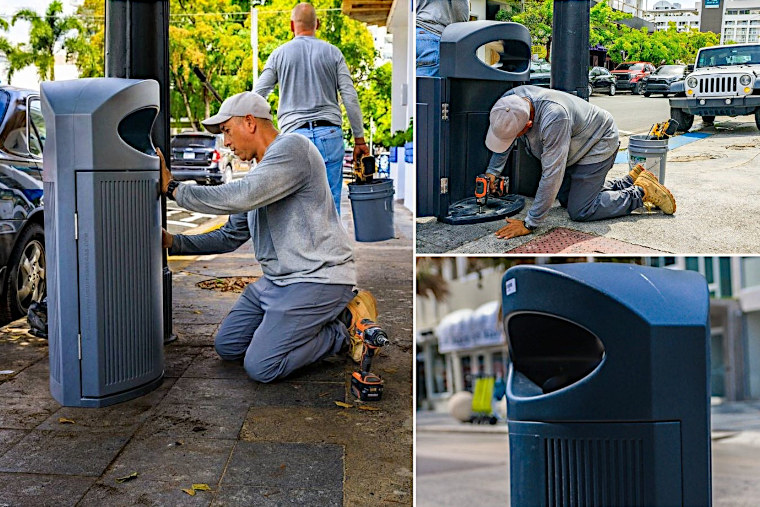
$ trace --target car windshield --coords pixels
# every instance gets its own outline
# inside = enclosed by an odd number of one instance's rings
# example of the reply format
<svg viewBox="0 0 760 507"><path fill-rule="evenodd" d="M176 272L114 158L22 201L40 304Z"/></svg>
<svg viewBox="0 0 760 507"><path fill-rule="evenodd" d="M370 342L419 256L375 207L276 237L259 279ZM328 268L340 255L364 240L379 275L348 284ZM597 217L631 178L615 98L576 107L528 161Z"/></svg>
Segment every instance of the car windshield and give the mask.
<svg viewBox="0 0 760 507"><path fill-rule="evenodd" d="M176 136L172 142L172 147L177 148L213 148L215 145L215 138L208 136Z"/></svg>
<svg viewBox="0 0 760 507"><path fill-rule="evenodd" d="M684 73L685 65L663 65L656 70L653 74L670 76L677 75L681 75Z"/></svg>
<svg viewBox="0 0 760 507"><path fill-rule="evenodd" d="M644 64L638 63L621 63L614 69L617 70L643 70L644 66Z"/></svg>
<svg viewBox="0 0 760 507"><path fill-rule="evenodd" d="M760 64L760 46L731 46L712 49L704 49L700 51L696 67L753 64Z"/></svg>

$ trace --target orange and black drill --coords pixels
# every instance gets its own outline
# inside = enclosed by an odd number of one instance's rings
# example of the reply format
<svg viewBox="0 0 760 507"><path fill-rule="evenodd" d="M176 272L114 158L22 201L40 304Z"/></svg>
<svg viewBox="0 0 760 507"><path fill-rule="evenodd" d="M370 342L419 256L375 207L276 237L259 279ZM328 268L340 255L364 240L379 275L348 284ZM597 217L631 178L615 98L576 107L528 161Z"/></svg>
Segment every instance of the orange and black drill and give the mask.
<svg viewBox="0 0 760 507"><path fill-rule="evenodd" d="M508 194L509 179L508 177L500 176L495 177L493 189L489 187L489 179L485 174L481 174L476 177L475 192L476 202L479 207L479 213L482 213L482 208L487 205L489 195L495 197L502 197Z"/></svg>
<svg viewBox="0 0 760 507"><path fill-rule="evenodd" d="M376 169L375 157L369 155L361 156L359 158L354 160L353 169L354 182L359 184L372 183Z"/></svg>
<svg viewBox="0 0 760 507"><path fill-rule="evenodd" d="M383 390L383 382L381 378L375 374L370 372L372 360L376 353L378 348L388 345L389 341L386 332L376 323L369 319L363 319L357 325L357 335L361 337L363 342L363 348L359 371L355 371L352 375L351 382L351 391L357 398L363 401L377 401L381 399Z"/></svg>

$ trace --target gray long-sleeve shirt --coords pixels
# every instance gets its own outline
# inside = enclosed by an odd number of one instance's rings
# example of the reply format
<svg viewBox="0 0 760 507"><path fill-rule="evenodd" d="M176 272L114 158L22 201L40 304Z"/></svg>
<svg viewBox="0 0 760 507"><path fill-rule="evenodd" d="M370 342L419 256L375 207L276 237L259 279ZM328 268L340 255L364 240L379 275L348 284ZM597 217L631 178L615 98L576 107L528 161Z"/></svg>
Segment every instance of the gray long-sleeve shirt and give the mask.
<svg viewBox="0 0 760 507"><path fill-rule="evenodd" d="M416 25L429 31L436 34L441 35L444 28L450 24L456 22L464 22L469 20L469 0L418 0L416 12Z"/></svg>
<svg viewBox="0 0 760 507"><path fill-rule="evenodd" d="M558 194L567 167L577 164L583 165L602 162L615 154L619 147L618 130L610 113L578 97L565 92L528 85L515 87L504 95L513 94L530 99L535 109L533 125L524 136L530 152L541 160L542 174L534 201L525 219L526 223L531 226L536 226L545 218ZM498 173L489 169L490 173ZM514 142L509 151L514 147Z"/></svg>
<svg viewBox="0 0 760 507"><path fill-rule="evenodd" d="M214 187L179 185L174 193L178 204L193 211L217 214L231 214L228 223L220 229L201 235L175 235L170 254L205 254L231 252L252 238L257 261L261 264L264 275L274 283L281 286L302 282L356 285L356 277L353 253L348 236L339 221L327 181L325 165L316 147L305 137L298 134L281 134L273 141L256 167L243 178L224 185Z"/></svg>
<svg viewBox="0 0 760 507"><path fill-rule="evenodd" d="M338 100L338 91L343 102L355 138L364 136L362 115L357 95L343 55L338 48L313 36L298 36L276 49L271 53L253 91L266 98L279 82L278 127L285 133L291 132L307 121L323 120L339 126L342 124L342 114Z"/></svg>

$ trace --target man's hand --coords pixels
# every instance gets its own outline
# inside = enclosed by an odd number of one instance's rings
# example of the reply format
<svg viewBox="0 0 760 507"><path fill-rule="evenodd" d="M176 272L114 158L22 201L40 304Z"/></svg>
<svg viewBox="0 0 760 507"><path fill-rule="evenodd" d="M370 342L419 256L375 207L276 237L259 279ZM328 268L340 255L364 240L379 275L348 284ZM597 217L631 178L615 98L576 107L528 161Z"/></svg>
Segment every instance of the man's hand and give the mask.
<svg viewBox="0 0 760 507"><path fill-rule="evenodd" d="M526 228L523 221L519 220L515 220L506 218L507 225L503 227L496 231L495 235L501 239L508 239L526 235L530 234L532 231Z"/></svg>
<svg viewBox="0 0 760 507"><path fill-rule="evenodd" d="M354 161L358 161L364 156L370 155L369 148L365 141L363 137L359 138L355 138L355 144L353 152Z"/></svg>
<svg viewBox="0 0 760 507"><path fill-rule="evenodd" d="M173 235L169 233L166 230L162 228L162 248L165 249L171 248L173 245Z"/></svg>
<svg viewBox="0 0 760 507"><path fill-rule="evenodd" d="M167 167L164 157L160 149L156 148L157 154L160 160L160 168L161 172L160 181L161 191L162 195L165 195L168 189L168 184L173 178L172 174Z"/></svg>
<svg viewBox="0 0 760 507"><path fill-rule="evenodd" d="M489 181L489 190L488 188L489 193L493 193L495 191L495 187L496 175L488 173L485 173L485 174Z"/></svg>

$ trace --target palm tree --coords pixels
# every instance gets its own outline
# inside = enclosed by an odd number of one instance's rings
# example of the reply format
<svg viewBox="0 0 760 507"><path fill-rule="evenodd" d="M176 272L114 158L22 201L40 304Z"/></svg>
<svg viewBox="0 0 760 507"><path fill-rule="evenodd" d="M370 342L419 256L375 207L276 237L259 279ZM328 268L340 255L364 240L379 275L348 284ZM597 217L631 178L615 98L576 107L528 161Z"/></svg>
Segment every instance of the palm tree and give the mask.
<svg viewBox="0 0 760 507"><path fill-rule="evenodd" d="M37 67L40 80L55 80L55 52L67 45L69 31L80 29L79 23L74 17L62 15L63 7L59 0L55 0L48 7L43 17L31 9L22 9L16 12L10 23L14 25L19 19L31 23L29 44L17 46L17 50L21 52L23 56L17 58L22 63L33 64Z"/></svg>

